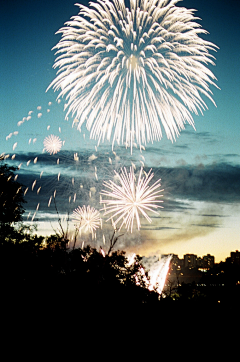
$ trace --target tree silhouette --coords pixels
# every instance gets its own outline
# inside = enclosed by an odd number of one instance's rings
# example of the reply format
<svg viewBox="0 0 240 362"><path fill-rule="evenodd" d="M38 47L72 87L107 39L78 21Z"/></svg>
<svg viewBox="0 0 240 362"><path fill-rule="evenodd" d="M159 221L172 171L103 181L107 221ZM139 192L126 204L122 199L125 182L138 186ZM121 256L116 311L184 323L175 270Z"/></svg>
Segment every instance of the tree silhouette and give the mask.
<svg viewBox="0 0 240 362"><path fill-rule="evenodd" d="M22 204L26 202L24 199L23 189L23 185L18 182L14 180L15 176L14 172L18 168L12 167L7 166L9 165L4 164L0 164L0 226L2 227L14 223L18 222L22 220L22 216L25 211ZM4 158L0 158L0 162L2 162Z"/></svg>

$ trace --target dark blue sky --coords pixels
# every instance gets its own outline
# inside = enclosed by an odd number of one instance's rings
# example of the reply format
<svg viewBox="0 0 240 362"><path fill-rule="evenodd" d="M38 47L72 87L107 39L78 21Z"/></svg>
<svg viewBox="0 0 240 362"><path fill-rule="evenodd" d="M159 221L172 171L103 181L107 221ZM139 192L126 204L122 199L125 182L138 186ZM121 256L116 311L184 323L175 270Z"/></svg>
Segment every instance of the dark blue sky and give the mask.
<svg viewBox="0 0 240 362"><path fill-rule="evenodd" d="M240 69L239 65L240 53L240 0L184 0L177 5L199 10L195 14L202 19L200 23L209 33L205 38L219 47L218 52L214 54L216 58L216 67L210 67L218 80L217 84L220 89L212 88L217 108L211 102L207 102L209 109L202 116L194 117L196 133L188 126L174 144L164 138L160 141L146 147L145 158L145 165L154 168L159 175L161 166L161 177L166 189L165 214L161 211L162 219L149 231L143 231L138 245L141 252L173 252L177 253L192 252L200 254L211 252L221 258L228 255L231 249L239 248L239 228L236 221L240 216L238 183L240 159L240 123L239 119L240 109ZM2 0L0 8L0 28L1 32L0 45L1 52L0 65L0 92L1 96L0 109L1 132L0 137L0 153L12 152L13 143L19 142L15 152L21 152L27 160L30 152L41 152L43 141L29 144L28 138L42 140L47 134L46 127L51 124L51 130L56 133L61 126L61 137L66 140L66 150L73 149L83 153L85 158L84 165L94 152L94 142L89 142L87 132L85 140L64 121L62 106L55 103L56 94L51 90L45 93L47 87L55 77L56 71L52 68L55 57L52 48L59 40L61 35L54 35L70 17L78 13L78 7L70 0L50 0L46 2L39 0L30 0L12 1ZM33 118L26 124L17 128L17 123L27 116L29 111L33 111ZM119 154L127 164L131 164L131 157L119 149ZM110 147L102 150L107 164L111 151ZM19 130L19 134L6 141L6 135ZM95 167L101 167L103 161L98 153ZM29 205L33 205L33 199L36 207L37 199L36 195L29 199ZM52 104L51 113L47 113L49 100ZM132 161L139 162L139 156L133 156ZM178 181L173 183L173 174ZM41 112L42 118L36 117ZM201 164L202 172L198 171ZM46 212L43 205L42 213Z"/></svg>

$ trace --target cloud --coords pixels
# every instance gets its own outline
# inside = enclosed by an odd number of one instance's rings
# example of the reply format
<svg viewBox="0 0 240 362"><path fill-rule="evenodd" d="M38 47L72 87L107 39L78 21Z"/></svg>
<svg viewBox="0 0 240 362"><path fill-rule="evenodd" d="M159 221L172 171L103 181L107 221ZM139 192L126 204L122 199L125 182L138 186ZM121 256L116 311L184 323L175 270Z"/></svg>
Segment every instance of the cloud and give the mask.
<svg viewBox="0 0 240 362"><path fill-rule="evenodd" d="M239 158L239 154L234 154L230 153L232 154L225 154L224 156L227 158Z"/></svg>
<svg viewBox="0 0 240 362"><path fill-rule="evenodd" d="M209 223L207 224L202 223L198 224L190 224L194 227L202 227L207 228L205 227L209 228L207 227L211 228L215 228L213 229L220 227L220 224L214 223Z"/></svg>
<svg viewBox="0 0 240 362"><path fill-rule="evenodd" d="M233 203L240 202L240 166L236 165L232 165L224 163L214 164L205 166L201 165L196 167L192 166L168 168L161 168L162 176L162 185L169 195L173 198L179 198L189 200L195 200L220 203Z"/></svg>
<svg viewBox="0 0 240 362"><path fill-rule="evenodd" d="M194 139L192 140L200 139L205 141L209 141L213 142L217 141L216 137L211 133L207 131L203 131L201 132L197 131L197 132L195 131L191 128L184 130L184 135L185 135L189 138Z"/></svg>
<svg viewBox="0 0 240 362"><path fill-rule="evenodd" d="M155 174L153 182L161 177L164 199L164 208L168 211L175 209L180 209L188 207L182 200L195 200L220 203L235 203L240 202L240 166L226 163L215 163L208 165L189 166L183 162L173 167L154 167L151 171ZM36 178L38 186L48 184L50 189L56 187L61 195L65 193L72 188L73 178L76 185L82 184L85 189L89 191L92 186L96 189L96 193L101 190L103 180L114 178L114 170L122 166L118 160L112 164L109 163L109 153L98 153L96 158L89 163L89 158L92 154L86 151L78 154L78 161L74 161L73 153L69 151L65 151L53 157L52 155L31 153L23 154L19 154L15 160L7 160L13 164L18 165L22 163L19 173L19 181L25 185L30 187ZM32 161L38 156L36 164ZM25 166L30 159L30 166ZM145 171L149 172L149 168L145 167ZM59 181L56 179L60 172ZM43 173L40 180L40 174L43 170ZM58 157L61 161L57 164Z"/></svg>
<svg viewBox="0 0 240 362"><path fill-rule="evenodd" d="M191 213L185 212L173 214L171 219L166 223L164 220L159 223L162 226L155 226L151 225L151 228L147 228L142 230L142 236L140 241L137 245L137 249L139 254L144 255L148 255L155 252L157 250L161 250L164 246L173 244L186 242L195 238L200 238L210 234L217 228L222 227L219 223L219 217L202 216L201 213L199 214L197 209ZM130 247L130 252L134 249ZM202 205L203 208L207 206Z"/></svg>
<svg viewBox="0 0 240 362"><path fill-rule="evenodd" d="M240 166L227 163L215 163L207 165L189 166L182 163L173 167L157 167L151 168L154 174L153 183L160 178L163 190L163 201L159 216L151 215L152 223L148 224L144 219L142 223L141 233L135 231L131 236L127 234L121 238L121 246L128 247L155 244L156 234L161 235L160 243L166 243L190 239L201 235L205 235L220 227L226 216L223 210L224 204L237 205L240 201ZM26 153L18 154L15 160L8 159L9 163L17 165L22 163L19 173L18 181L29 188L26 196L27 204L23 204L27 211L25 217L30 210L32 215L39 206L35 220L41 214L41 221L48 220L47 214L51 214L57 218L53 196L56 191L56 203L58 211L62 214L71 213L77 206L90 205L99 210L101 208L99 194L103 187L103 181L113 179L115 169L122 167L121 158L130 166L130 157L124 158L124 149L120 148L117 154L120 160L111 152L96 152L97 158L89 162L92 151L78 152L78 162L74 161L73 152L67 151L61 152L53 157L47 154ZM110 165L109 156L114 162ZM38 156L37 163L32 162ZM144 167L147 173L150 168ZM29 167L26 163L31 160ZM215 205L210 209L209 204ZM57 163L58 157L61 161Z"/></svg>

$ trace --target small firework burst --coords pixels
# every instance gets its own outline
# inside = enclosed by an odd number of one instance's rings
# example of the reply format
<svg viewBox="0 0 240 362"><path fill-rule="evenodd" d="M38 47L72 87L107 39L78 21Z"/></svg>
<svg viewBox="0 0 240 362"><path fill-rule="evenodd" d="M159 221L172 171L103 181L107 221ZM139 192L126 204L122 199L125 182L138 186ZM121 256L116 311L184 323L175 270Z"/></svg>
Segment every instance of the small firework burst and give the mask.
<svg viewBox="0 0 240 362"><path fill-rule="evenodd" d="M46 150L51 156L51 154L55 154L59 152L60 151L62 146L62 142L60 138L59 137L54 135L49 135L51 136L46 137L43 142L44 146L44 150Z"/></svg>
<svg viewBox="0 0 240 362"><path fill-rule="evenodd" d="M95 208L88 206L87 205L87 209L85 205L81 208L79 205L73 212L73 219L76 223L76 227L79 227L79 231L81 231L84 229L85 232L89 232L93 233L100 225L100 213Z"/></svg>
<svg viewBox="0 0 240 362"><path fill-rule="evenodd" d="M125 168L121 170L121 175L115 171L116 176L121 185L117 184L112 181L106 182L102 184L110 190L102 190L101 195L109 197L107 198L109 199L101 200L101 203L105 204L105 215L111 214L111 216L108 220L112 218L116 226L121 220L120 230L124 223L128 231L130 228L132 233L134 219L136 218L138 230L139 230L141 226L139 213L143 215L151 224L151 219L146 212L149 211L158 214L155 210L162 207L158 203L164 202L161 200L157 200L157 198L162 197L160 187L160 179L158 180L151 186L148 186L154 175L151 171L143 177L143 168L141 167L137 182L134 173L134 168L131 166L129 174Z"/></svg>

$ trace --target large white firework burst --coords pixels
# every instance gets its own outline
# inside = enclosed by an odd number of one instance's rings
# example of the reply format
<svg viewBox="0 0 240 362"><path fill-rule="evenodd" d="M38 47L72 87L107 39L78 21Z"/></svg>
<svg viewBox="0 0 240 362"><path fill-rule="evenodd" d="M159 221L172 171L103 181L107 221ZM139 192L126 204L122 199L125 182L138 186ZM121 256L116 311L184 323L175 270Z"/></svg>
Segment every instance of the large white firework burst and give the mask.
<svg viewBox="0 0 240 362"><path fill-rule="evenodd" d="M214 85L215 75L205 66L209 63L214 64L209 50L217 50L215 45L198 36L206 33L195 20L194 11L174 5L180 0L130 0L130 9L126 8L124 0L98 0L89 7L77 4L80 8L79 15L75 16L58 31L63 36L54 49L58 49L54 68L59 68L58 74L48 88L53 87L55 91L61 89L58 98L66 96L67 117L70 112L79 119L78 130L86 121L86 126L90 133L90 137L102 142L106 138L115 142L131 145L135 142L140 145L162 139L162 125L168 138L174 141L187 122L194 126L191 112L197 114L207 108L201 94L206 96L214 103L209 85Z"/></svg>
<svg viewBox="0 0 240 362"><path fill-rule="evenodd" d="M79 232L80 231L84 230L86 232L90 231L89 232L93 233L100 226L101 222L100 217L100 213L94 208L88 205L87 209L85 205L82 207L78 206L73 212L73 219L76 223L76 227L79 228Z"/></svg>
<svg viewBox="0 0 240 362"><path fill-rule="evenodd" d="M112 218L116 227L120 221L121 223L119 230L120 230L124 223L128 231L130 228L132 233L134 220L136 217L137 226L139 230L141 226L140 217L141 213L150 223L152 221L147 212L151 212L158 214L157 209L163 207L157 204L164 202L162 200L158 200L158 198L162 197L160 179L150 186L149 184L154 175L151 170L143 176L143 168L141 168L139 174L137 182L134 172L134 168L130 166L130 173L127 172L126 168L121 170L121 175L115 171L115 173L120 184L117 184L112 181L102 183L109 190L102 190L101 195L109 197L106 199L100 201L105 204L105 215L112 214L108 220Z"/></svg>
<svg viewBox="0 0 240 362"><path fill-rule="evenodd" d="M50 154L54 154L58 153L61 149L62 147L62 143L61 139L58 136L52 135L45 137L44 142L43 140L44 146L44 150L45 150Z"/></svg>

